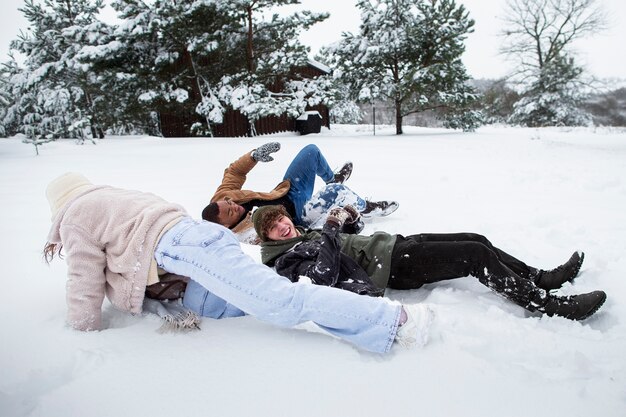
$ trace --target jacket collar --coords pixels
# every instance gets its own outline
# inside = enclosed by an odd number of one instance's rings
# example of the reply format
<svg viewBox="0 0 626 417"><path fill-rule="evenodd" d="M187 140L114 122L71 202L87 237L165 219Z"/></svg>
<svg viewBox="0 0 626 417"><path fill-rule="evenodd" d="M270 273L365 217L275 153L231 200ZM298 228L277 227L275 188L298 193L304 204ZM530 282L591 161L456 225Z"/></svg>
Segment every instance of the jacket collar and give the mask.
<svg viewBox="0 0 626 417"><path fill-rule="evenodd" d="M261 258L262 263L266 264L277 258L284 253L292 249L296 245L301 242L308 240L316 239L320 237L320 235L317 231L311 230L307 230L299 226L295 228L300 232L300 236L285 240L279 241L267 241L261 243Z"/></svg>

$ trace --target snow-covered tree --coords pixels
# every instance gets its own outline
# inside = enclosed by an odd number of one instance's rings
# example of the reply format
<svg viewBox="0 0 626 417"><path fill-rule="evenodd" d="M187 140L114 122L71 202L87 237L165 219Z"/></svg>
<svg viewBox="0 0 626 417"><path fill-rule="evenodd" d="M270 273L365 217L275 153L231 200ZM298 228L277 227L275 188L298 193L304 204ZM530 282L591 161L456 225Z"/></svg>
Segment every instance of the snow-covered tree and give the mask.
<svg viewBox="0 0 626 417"><path fill-rule="evenodd" d="M217 1L161 1L147 2L140 0L114 0L110 3L117 12L121 23L117 25L110 39L93 48L84 48L81 56L92 68L102 81L107 91L114 92L116 119L120 131L146 131L152 134L159 134L155 113L166 113L192 119L195 114L199 123L203 120L196 112L197 107L204 112L212 103L206 98L216 97L215 86L219 80L222 67L230 62L221 52L219 46L223 36L224 17L217 9ZM208 64L212 65L214 72L204 70ZM209 124L205 118L205 128Z"/></svg>
<svg viewBox="0 0 626 417"><path fill-rule="evenodd" d="M390 101L395 107L396 133L401 135L403 117L413 113L435 110L449 127L471 130L480 124L481 115L471 107L478 97L467 83L469 78L461 61L466 37L472 30L474 23L463 6L456 4L454 0L359 0L357 6L361 12L361 21L359 34L345 33L342 40L323 52L330 55L329 63L333 66L338 77L349 86L353 98L362 102L371 102L375 100Z"/></svg>
<svg viewBox="0 0 626 417"><path fill-rule="evenodd" d="M520 96L507 82L506 79L499 79L495 80L473 80L473 84L478 84L477 89L481 94L481 106L485 119L485 123L506 123L513 112L513 106L519 100Z"/></svg>
<svg viewBox="0 0 626 417"><path fill-rule="evenodd" d="M521 84L522 97L511 120L526 125L539 126L548 124L565 125L585 123L590 118L575 106L582 99L581 92L585 90L584 70L574 62L572 46L579 39L596 33L604 28L606 19L596 0L508 0L504 17L505 27L502 33L504 40L501 47L501 52L511 59L515 68L510 79Z"/></svg>
<svg viewBox="0 0 626 417"><path fill-rule="evenodd" d="M586 95L581 90L577 81L582 69L574 65L572 59L562 58L553 58L541 68L537 80L532 83L520 100L514 104L514 110L508 122L532 127L549 126L574 126L587 125L591 123L591 116L581 107Z"/></svg>
<svg viewBox="0 0 626 417"><path fill-rule="evenodd" d="M20 131L20 124L21 118L19 114L15 114L18 108L15 104L17 99L13 94L13 88L12 81L13 77L21 72L18 64L13 55L10 55L10 60L4 63L0 64L0 137L5 137L14 135Z"/></svg>
<svg viewBox="0 0 626 417"><path fill-rule="evenodd" d="M313 13L309 11L303 11L285 15L281 15L276 12L283 6L299 4L300 0L232 0L227 2L220 2L220 8L232 18L232 23L227 29L233 36L232 41L239 55L245 58L245 68L249 74L255 74L260 82L267 84L284 78L294 66L301 66L307 63L308 48L301 44L298 39L300 33L328 17L328 13Z"/></svg>
<svg viewBox="0 0 626 417"><path fill-rule="evenodd" d="M332 123L345 124L355 124L361 121L363 117L363 114L360 108L354 101L348 100L344 100L335 104L330 110L330 120Z"/></svg>
<svg viewBox="0 0 626 417"><path fill-rule="evenodd" d="M114 0L112 4L122 22L116 30L114 39L108 44L89 51L89 60L95 63L94 67L113 89L136 93L136 97L130 97L122 107L134 106L124 113L138 117L138 113L153 110L183 117L193 122L189 127L198 134L210 134L212 124L222 123L224 114L228 109L238 110L250 120L250 133L254 135L254 121L266 115L293 114L323 94L325 85L322 81L308 82L293 75L292 71L294 67L306 64L307 49L299 43L298 36L300 31L323 19L326 15L303 12L284 17L274 14L267 20L267 11L278 6L297 3L297 0L263 1L232 0L227 2L211 0L164 1L158 0L149 3L139 0ZM312 85L320 85L313 93Z"/></svg>
<svg viewBox="0 0 626 417"><path fill-rule="evenodd" d="M39 4L32 0L26 0L21 10L29 23L29 29L12 42L10 47L25 56L24 69L12 77L12 92L15 98L14 106L9 109L9 117L21 117L21 127L29 139L43 138L52 139L63 137L73 137L81 140L85 139L85 131L91 129L92 137L102 137L103 133L98 110L95 104L101 94L101 89L97 80L75 57L82 47L92 43L96 34L106 29L104 24L98 21L97 16L103 5L102 0L45 0Z"/></svg>
<svg viewBox="0 0 626 417"><path fill-rule="evenodd" d="M327 18L328 14L303 11L284 16L280 15L274 11L284 5L300 4L299 0L235 0L227 2L220 2L220 6L232 19L232 24L226 29L232 34L230 46L241 57L245 57L245 63L235 72L229 73L223 83L228 86L219 94L225 105L238 110L248 118L250 125L250 134L254 134L254 122L263 116L287 114L296 117L304 111L307 105L314 105L328 102L332 93L332 82L326 77L310 80L298 75L294 68L307 66L309 49L299 42L299 34L313 25Z"/></svg>

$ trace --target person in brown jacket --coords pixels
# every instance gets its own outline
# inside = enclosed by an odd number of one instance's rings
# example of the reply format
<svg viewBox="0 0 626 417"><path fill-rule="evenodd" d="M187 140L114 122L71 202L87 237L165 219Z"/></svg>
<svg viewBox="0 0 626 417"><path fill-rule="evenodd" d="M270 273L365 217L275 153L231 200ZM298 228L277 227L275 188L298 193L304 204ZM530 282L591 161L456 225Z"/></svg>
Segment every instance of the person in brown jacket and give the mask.
<svg viewBox="0 0 626 417"><path fill-rule="evenodd" d="M292 327L310 320L331 334L366 350L382 353L388 352L394 342L407 347L425 343L433 313L424 305L407 306L377 298L365 297L337 289L308 285L295 285L245 254L233 233L221 225L192 219L181 206L168 202L153 194L93 184L80 174L68 173L53 180L45 190L52 214L52 224L44 250L45 259L49 262L56 256L64 255L67 265L66 299L68 308L67 321L74 329L88 331L104 329L101 310L105 296L120 310L136 314L142 313L147 285L158 280L158 270L187 277L206 288L215 300L221 300L260 320L282 327Z"/></svg>
<svg viewBox="0 0 626 417"><path fill-rule="evenodd" d="M390 214L398 208L398 203L394 201L383 201L373 202L362 198L343 184L351 175L353 164L347 161L339 171L333 172L319 148L313 144L305 146L296 156L288 168L281 182L270 192L260 192L242 189L248 174L259 162L268 162L273 160L271 154L280 150L280 142L269 142L240 157L225 169L222 182L215 192L209 205L205 207L202 213L202 219L220 224L231 229L245 243L259 243L250 216L254 208L269 205L282 205L298 225L313 227L323 224L328 212L332 207L350 205L354 206L364 217L385 216ZM320 177L326 184L320 191L313 195L316 176ZM352 233L357 233L364 227L362 223L356 224Z"/></svg>

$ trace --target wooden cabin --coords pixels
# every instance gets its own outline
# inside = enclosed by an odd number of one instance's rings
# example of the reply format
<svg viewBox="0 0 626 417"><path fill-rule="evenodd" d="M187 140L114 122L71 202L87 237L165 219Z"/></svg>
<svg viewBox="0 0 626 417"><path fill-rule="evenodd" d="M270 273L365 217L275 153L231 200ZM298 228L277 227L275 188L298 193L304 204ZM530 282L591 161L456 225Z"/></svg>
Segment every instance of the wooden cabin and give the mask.
<svg viewBox="0 0 626 417"><path fill-rule="evenodd" d="M159 116L161 131L164 137L192 137L191 128L194 123L204 123L203 118L196 114L181 114L168 111L160 111ZM228 109L224 115L223 123L212 125L214 137L240 137L249 135L249 123L247 118L237 110ZM270 116L259 119L255 123L256 134L261 135L282 132L298 131L296 119L283 114L282 116ZM330 73L330 69L323 64L310 60L307 66L295 68L293 72L305 78L312 78ZM322 126L330 127L329 109L326 105L308 106L305 111L316 111L320 113ZM281 85L273 85L270 89L277 92L283 90Z"/></svg>

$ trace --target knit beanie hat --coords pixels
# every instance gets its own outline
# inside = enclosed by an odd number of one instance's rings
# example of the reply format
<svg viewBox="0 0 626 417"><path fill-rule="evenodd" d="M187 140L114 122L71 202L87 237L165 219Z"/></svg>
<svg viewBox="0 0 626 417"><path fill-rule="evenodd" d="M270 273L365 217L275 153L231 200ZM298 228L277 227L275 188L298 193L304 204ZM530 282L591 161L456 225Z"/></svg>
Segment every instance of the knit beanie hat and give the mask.
<svg viewBox="0 0 626 417"><path fill-rule="evenodd" d="M287 217L293 221L291 217L282 205L269 205L257 208L252 215L252 220L256 232L261 241L267 241L266 232L273 222L283 216Z"/></svg>
<svg viewBox="0 0 626 417"><path fill-rule="evenodd" d="M59 210L69 201L81 193L87 190L94 185L82 175L77 173L66 173L50 182L46 190L46 194L50 207L53 221Z"/></svg>

